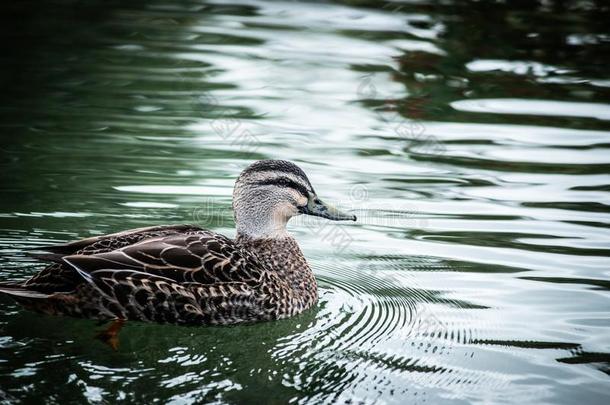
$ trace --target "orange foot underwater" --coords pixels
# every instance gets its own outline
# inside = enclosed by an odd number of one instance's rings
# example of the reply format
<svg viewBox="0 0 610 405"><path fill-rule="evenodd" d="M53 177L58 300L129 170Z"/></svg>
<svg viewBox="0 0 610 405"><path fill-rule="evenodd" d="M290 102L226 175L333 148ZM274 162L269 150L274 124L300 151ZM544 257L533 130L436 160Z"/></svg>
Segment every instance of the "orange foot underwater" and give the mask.
<svg viewBox="0 0 610 405"><path fill-rule="evenodd" d="M126 321L123 319L116 319L111 323L107 329L97 334L96 338L107 344L115 351L117 351L119 347L119 333Z"/></svg>

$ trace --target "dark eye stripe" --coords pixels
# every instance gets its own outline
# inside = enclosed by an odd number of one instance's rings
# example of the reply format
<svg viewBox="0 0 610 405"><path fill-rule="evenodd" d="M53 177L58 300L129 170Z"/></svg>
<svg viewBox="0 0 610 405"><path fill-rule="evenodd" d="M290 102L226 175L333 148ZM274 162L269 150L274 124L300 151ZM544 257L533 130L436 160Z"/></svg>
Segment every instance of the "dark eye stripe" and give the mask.
<svg viewBox="0 0 610 405"><path fill-rule="evenodd" d="M303 195L303 196L307 197L309 196L309 192L307 188L301 184L300 184L289 178L283 177L277 177L270 179L262 180L254 182L255 185L273 185L281 187L286 187L291 188L297 191Z"/></svg>

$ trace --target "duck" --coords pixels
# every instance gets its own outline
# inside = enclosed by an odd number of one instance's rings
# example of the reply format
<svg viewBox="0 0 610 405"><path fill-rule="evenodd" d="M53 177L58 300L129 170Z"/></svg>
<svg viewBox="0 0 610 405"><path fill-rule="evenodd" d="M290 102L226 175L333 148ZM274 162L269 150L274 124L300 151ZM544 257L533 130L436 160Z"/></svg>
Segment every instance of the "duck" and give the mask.
<svg viewBox="0 0 610 405"><path fill-rule="evenodd" d="M276 320L294 316L314 306L319 298L316 279L296 240L286 229L289 219L301 215L311 215L335 221L356 221L356 216L339 210L319 198L304 171L292 162L283 160L261 160L253 163L243 170L235 181L232 204L237 236L233 240L218 233L192 225L168 225L145 227L36 249L46 253L34 255L49 264L26 281L1 283L0 292L9 295L24 308L48 315L78 317L114 322L103 334L107 340L113 340L123 323L129 320L185 325L232 325L251 322Z"/></svg>

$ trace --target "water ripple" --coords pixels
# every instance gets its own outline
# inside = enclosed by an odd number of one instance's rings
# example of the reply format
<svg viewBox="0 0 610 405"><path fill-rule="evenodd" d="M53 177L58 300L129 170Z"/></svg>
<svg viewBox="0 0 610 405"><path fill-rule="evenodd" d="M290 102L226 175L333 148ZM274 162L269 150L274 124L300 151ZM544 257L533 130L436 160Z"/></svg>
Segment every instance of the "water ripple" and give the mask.
<svg viewBox="0 0 610 405"><path fill-rule="evenodd" d="M319 280L320 306L299 316L279 322L226 328L181 328L133 323L124 328L119 352L110 352L92 337L99 328L91 321L44 317L20 310L12 301L0 296L0 402L48 402L297 403L607 403L609 307L608 289L610 159L607 10L596 4L550 2L525 4L394 2L372 4L250 1L241 5L222 0L172 3L158 0L144 3L89 2L76 8L61 4L33 7L27 2L3 7L10 47L0 56L4 83L0 122L9 139L0 146L2 177L0 185L0 274L2 280L27 278L41 266L22 249L154 224L193 222L228 235L235 234L230 198L234 179L252 159L289 158L304 168L321 197L355 213L360 221L348 224L294 220L289 224Z"/></svg>

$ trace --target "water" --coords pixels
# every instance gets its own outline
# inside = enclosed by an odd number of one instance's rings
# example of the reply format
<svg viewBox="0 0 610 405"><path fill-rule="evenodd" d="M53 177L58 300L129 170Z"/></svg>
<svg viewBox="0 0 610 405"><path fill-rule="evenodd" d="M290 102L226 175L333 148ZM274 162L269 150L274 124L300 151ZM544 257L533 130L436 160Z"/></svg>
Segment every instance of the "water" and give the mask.
<svg viewBox="0 0 610 405"><path fill-rule="evenodd" d="M610 232L610 99L608 9L602 2L511 2L511 6L481 2L346 3L222 2L146 2L23 2L2 4L3 36L11 46L1 54L0 271L2 281L27 277L41 267L21 249L152 224L192 222L234 236L230 197L234 179L249 162L263 158L287 158L305 168L320 196L358 214L360 222L341 224L296 220L291 226L320 281L319 307L290 320L229 328L189 328L130 322L121 334L121 348L115 353L92 337L101 328L92 321L41 316L19 309L8 297L0 297L0 398L7 401L102 402L330 403L348 401L370 403L608 403L610 364Z"/></svg>

